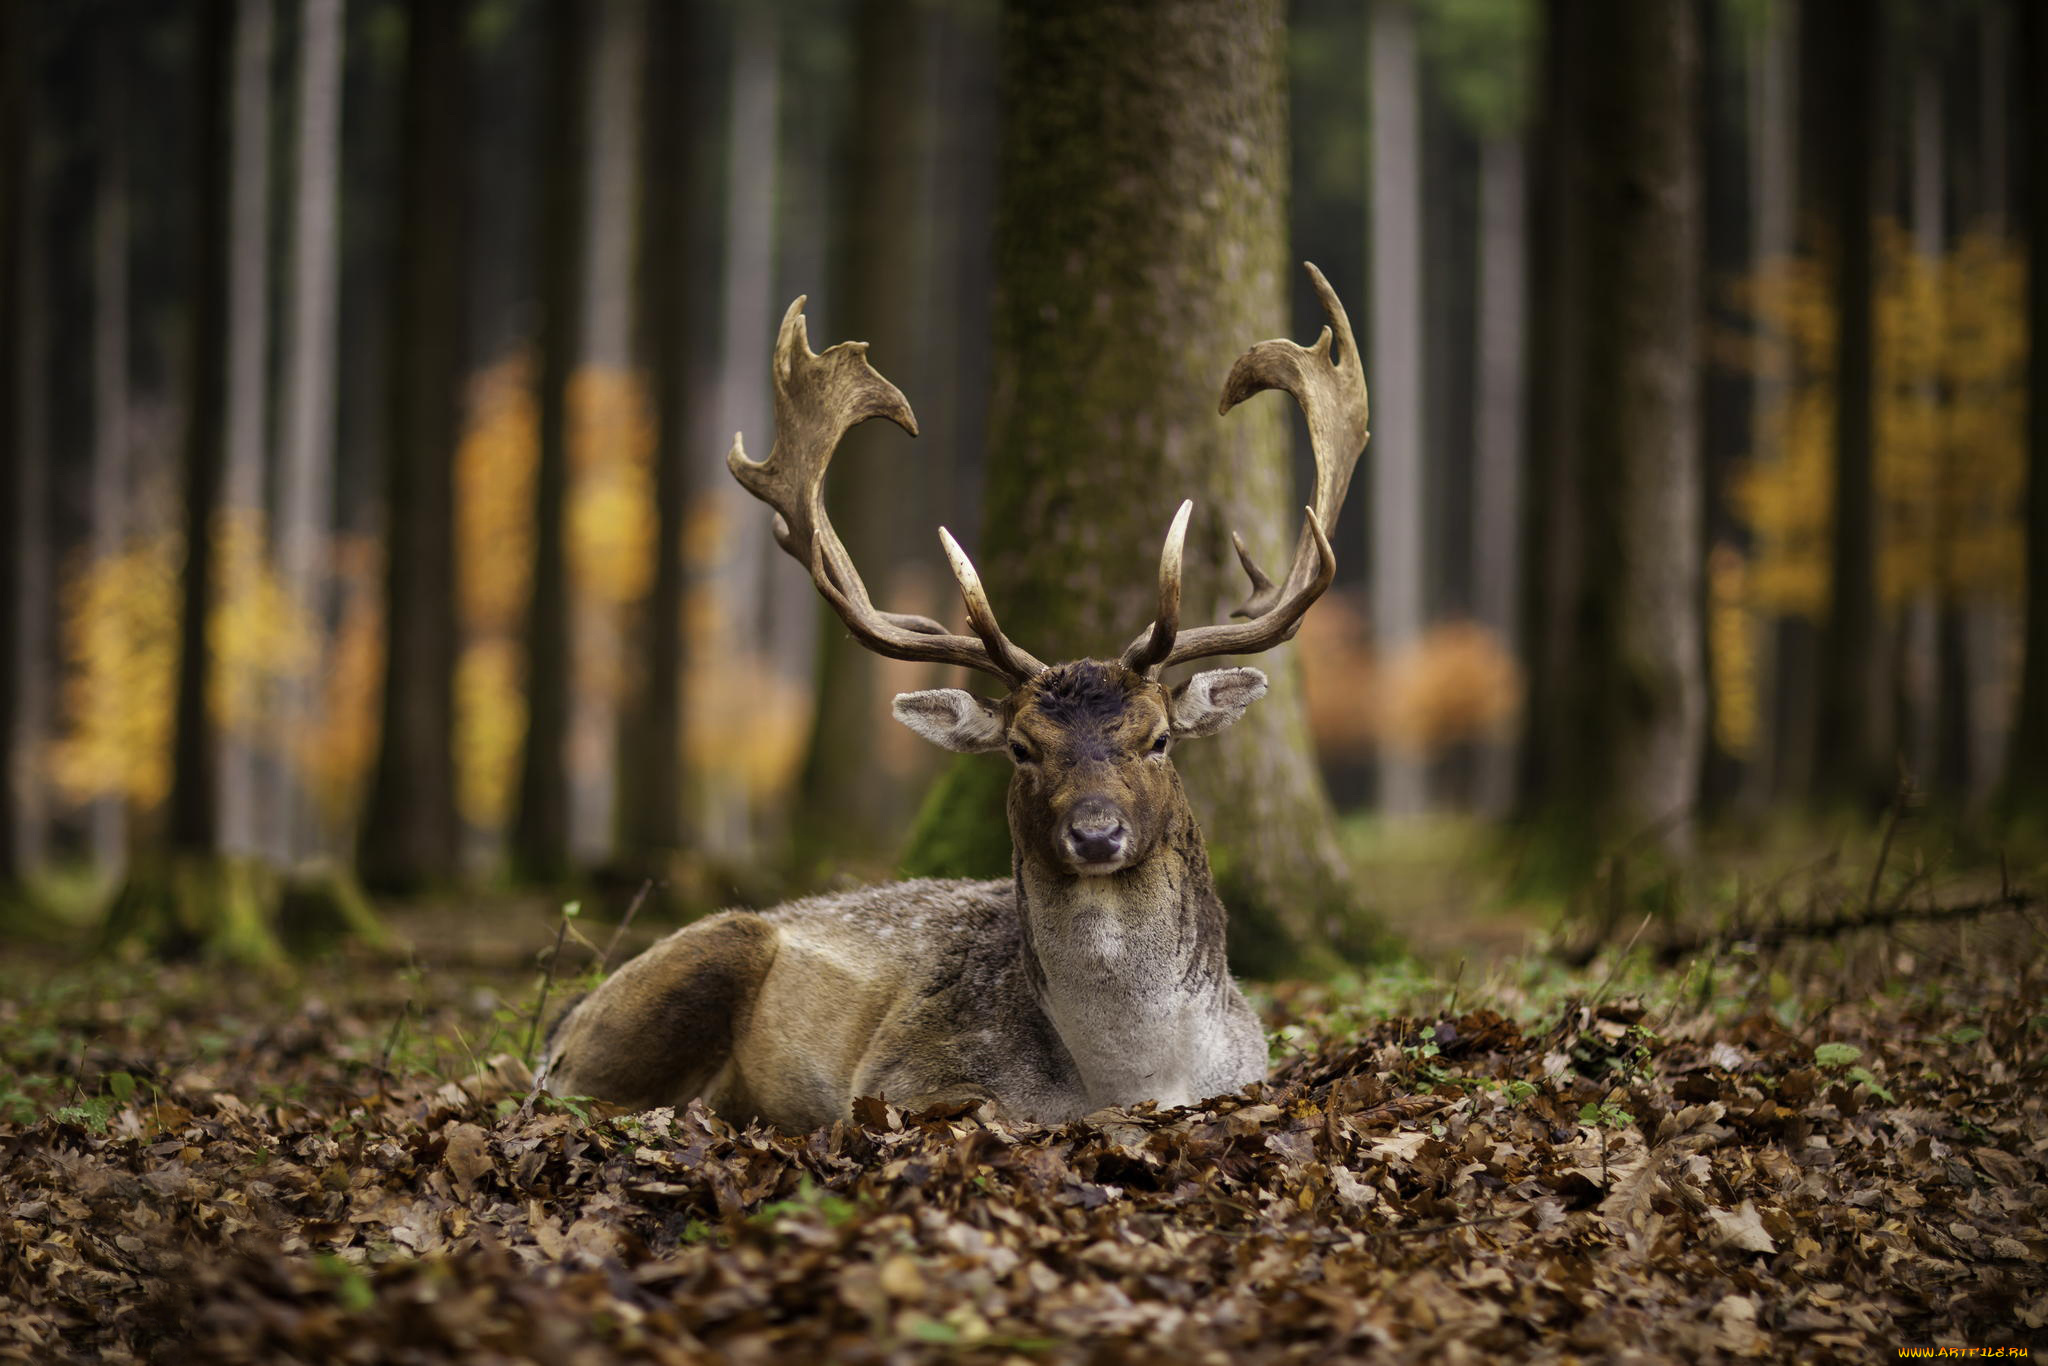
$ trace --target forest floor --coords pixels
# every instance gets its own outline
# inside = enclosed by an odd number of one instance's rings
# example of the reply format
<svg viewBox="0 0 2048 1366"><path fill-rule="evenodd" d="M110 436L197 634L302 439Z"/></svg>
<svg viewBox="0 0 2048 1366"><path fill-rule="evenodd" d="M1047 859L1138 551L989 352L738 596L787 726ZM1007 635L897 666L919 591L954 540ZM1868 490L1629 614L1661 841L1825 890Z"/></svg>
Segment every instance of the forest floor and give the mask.
<svg viewBox="0 0 2048 1366"><path fill-rule="evenodd" d="M2034 907L1821 936L1773 949L1746 938L1666 968L1610 951L1579 970L1503 940L1480 969L1401 963L1321 984L1260 988L1275 1060L1268 1083L1185 1110L1108 1112L1050 1129L982 1113L910 1114L865 1101L854 1121L793 1138L731 1125L699 1108L631 1114L527 1097L529 1054L553 920L532 906L493 920L492 942L524 941L512 955L474 954L475 911L395 918L418 949L408 964L342 953L285 982L198 965L162 967L0 946L0 1360L222 1362L1239 1362L1344 1360L1892 1360L1915 1348L2048 1346L2048 917ZM1805 870L1795 900L1808 916L1935 893L1909 858L1891 875ZM564 968L546 1013L574 986Z"/></svg>

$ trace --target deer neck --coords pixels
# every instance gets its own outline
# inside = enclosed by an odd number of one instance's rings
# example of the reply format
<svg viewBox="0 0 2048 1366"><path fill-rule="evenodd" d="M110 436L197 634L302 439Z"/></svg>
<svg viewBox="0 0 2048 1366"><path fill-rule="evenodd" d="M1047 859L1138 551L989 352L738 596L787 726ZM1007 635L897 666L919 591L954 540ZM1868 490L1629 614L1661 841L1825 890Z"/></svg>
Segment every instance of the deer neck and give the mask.
<svg viewBox="0 0 2048 1366"><path fill-rule="evenodd" d="M1173 1106L1202 1098L1193 1089L1210 1070L1204 1051L1217 1034L1210 1026L1233 989L1225 954L1225 913L1213 885L1199 827L1184 801L1149 857L1112 875L1083 877L1049 864L1018 841L1014 864L1026 970L1040 1004L1070 1052L1094 1108L1153 1100Z"/></svg>

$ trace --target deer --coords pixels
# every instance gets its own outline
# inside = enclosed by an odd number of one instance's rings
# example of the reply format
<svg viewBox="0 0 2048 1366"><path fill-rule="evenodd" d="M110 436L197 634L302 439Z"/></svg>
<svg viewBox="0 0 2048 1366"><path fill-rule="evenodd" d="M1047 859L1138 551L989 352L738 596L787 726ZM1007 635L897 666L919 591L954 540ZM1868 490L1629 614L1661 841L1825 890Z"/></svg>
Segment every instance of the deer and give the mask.
<svg viewBox="0 0 2048 1366"><path fill-rule="evenodd" d="M1336 574L1329 534L1368 436L1366 386L1348 315L1320 270L1306 265L1329 322L1313 347L1272 339L1244 351L1226 376L1218 416L1264 389L1291 392L1305 416L1315 461L1314 493L1286 576L1270 579L1232 533L1251 593L1227 622L1181 627L1182 555L1193 501L1179 504L1160 552L1156 617L1118 657L1045 664L1004 635L973 563L946 528L938 533L974 634L958 635L933 619L878 610L825 510L822 479L845 432L876 416L918 434L906 397L868 363L864 341L811 352L800 295L783 316L773 357L775 440L766 461L751 460L738 433L726 461L736 479L774 512L773 535L863 647L887 658L959 666L999 681L999 700L950 686L895 696L895 719L950 752L1005 756L1013 767L1005 803L1014 852L1009 880L919 879L815 896L764 910L722 910L677 930L631 959L566 1011L551 1030L536 1086L558 1095L587 1096L640 1110L701 1100L722 1118L801 1133L851 1117L856 1099L875 1096L908 1112L986 1107L1007 1119L1057 1125L1111 1107L1179 1107L1239 1090L1267 1075L1266 1035L1225 961L1226 912L1172 754L1179 744L1220 734L1268 691L1265 673L1242 664L1205 670L1169 688L1161 673L1199 659L1258 654L1289 640Z"/></svg>

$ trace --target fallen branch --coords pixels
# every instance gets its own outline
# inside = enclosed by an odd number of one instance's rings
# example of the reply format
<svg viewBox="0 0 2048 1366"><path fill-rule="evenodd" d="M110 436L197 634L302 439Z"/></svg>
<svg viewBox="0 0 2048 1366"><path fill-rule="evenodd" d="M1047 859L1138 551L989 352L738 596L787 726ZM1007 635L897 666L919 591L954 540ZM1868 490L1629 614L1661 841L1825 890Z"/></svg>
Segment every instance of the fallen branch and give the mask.
<svg viewBox="0 0 2048 1366"><path fill-rule="evenodd" d="M1725 928L1708 932L1681 935L1661 942L1655 947L1655 961L1668 967L1684 958L1734 942L1749 943L1766 950L1799 940L1835 938L1865 930L1919 922L1943 922L2008 911L2023 912L2042 903L2042 897L2021 890L1982 900L1952 904L1907 907L1895 904L1881 909L1842 913L1829 917L1802 922L1782 921L1765 926L1740 929ZM1588 959L1599 950L1594 945Z"/></svg>

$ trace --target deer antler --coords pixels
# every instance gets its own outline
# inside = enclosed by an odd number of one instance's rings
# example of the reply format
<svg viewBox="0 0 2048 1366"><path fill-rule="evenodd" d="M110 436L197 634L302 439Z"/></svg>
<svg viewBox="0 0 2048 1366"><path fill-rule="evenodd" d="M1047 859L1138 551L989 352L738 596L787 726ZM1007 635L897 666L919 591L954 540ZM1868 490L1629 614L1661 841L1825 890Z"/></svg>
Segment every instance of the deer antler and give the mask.
<svg viewBox="0 0 2048 1366"><path fill-rule="evenodd" d="M1003 635L971 562L944 527L939 532L978 639L954 634L929 618L877 610L846 548L831 525L823 503L823 480L831 457L847 430L872 417L886 417L914 436L918 426L904 395L866 361L867 342L841 342L820 355L810 351L801 295L787 309L778 334L773 367L776 438L766 461L749 459L738 432L727 458L728 469L748 491L775 511L774 534L778 544L809 571L819 591L862 645L889 658L954 664L998 676L1014 686L1046 667Z"/></svg>
<svg viewBox="0 0 2048 1366"><path fill-rule="evenodd" d="M1311 263L1305 263L1330 323L1311 348L1283 339L1258 342L1235 362L1226 380L1218 410L1221 415L1260 390L1281 389L1294 394L1307 420L1316 467L1315 491L1287 578L1277 585L1260 569L1236 532L1232 541L1253 589L1233 615L1249 620L1178 631L1182 549L1187 513L1185 503L1170 532L1161 558L1160 611L1152 626L1124 651L1124 663L1149 676L1168 666L1210 656L1257 653L1291 639L1309 607L1326 591L1335 576L1335 555L1328 538L1367 440L1368 397L1353 332L1343 305L1321 272Z"/></svg>

